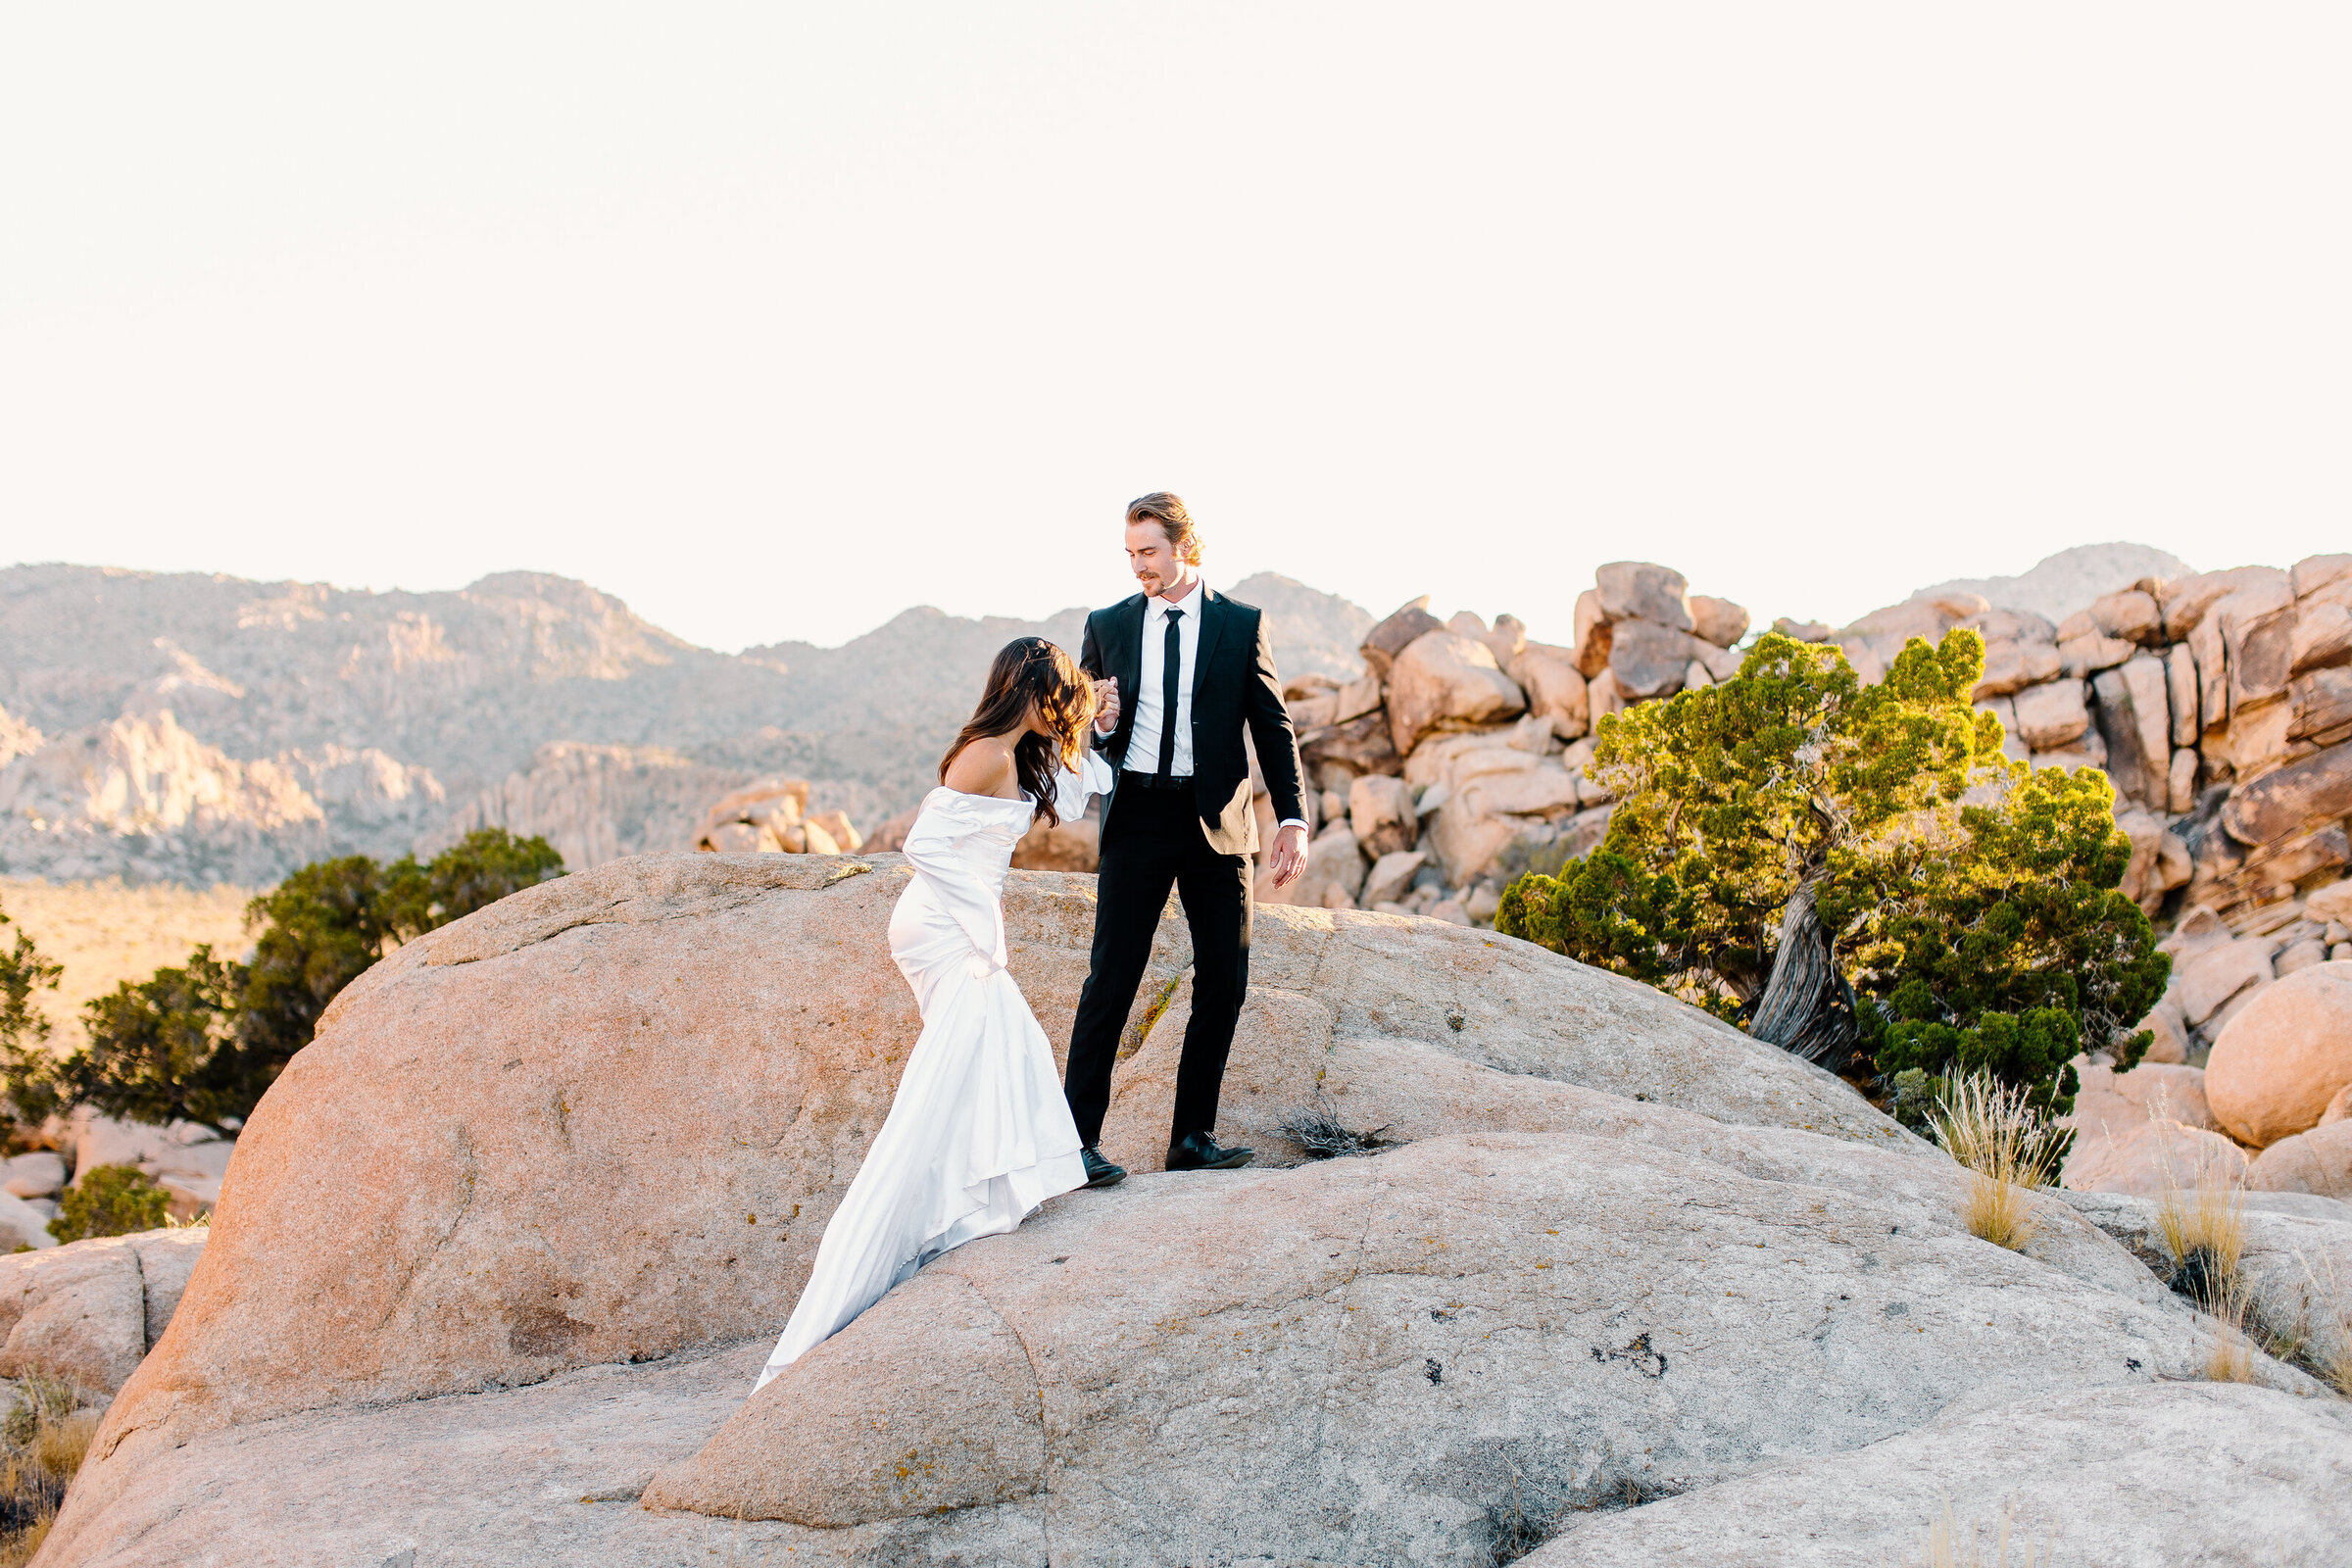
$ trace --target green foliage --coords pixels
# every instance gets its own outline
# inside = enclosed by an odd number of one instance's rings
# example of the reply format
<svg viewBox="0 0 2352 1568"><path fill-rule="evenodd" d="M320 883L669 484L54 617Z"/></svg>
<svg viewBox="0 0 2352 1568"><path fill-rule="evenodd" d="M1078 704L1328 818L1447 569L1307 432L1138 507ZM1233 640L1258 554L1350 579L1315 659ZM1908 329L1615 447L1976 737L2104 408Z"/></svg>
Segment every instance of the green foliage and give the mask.
<svg viewBox="0 0 2352 1568"><path fill-rule="evenodd" d="M250 904L246 920L257 936L251 964L221 960L200 946L184 967L161 969L148 982L126 983L85 1006L86 1045L61 1061L36 1047L9 1050L0 1065L11 1095L27 1115L37 1117L86 1102L107 1114L152 1122L187 1119L225 1132L239 1126L289 1060L311 1041L318 1019L340 991L394 947L562 871L561 856L543 840L487 828L422 864L408 856L386 867L366 857L349 857L307 865Z"/></svg>
<svg viewBox="0 0 2352 1568"><path fill-rule="evenodd" d="M28 934L18 928L10 945L0 948L0 1076L10 1076L47 1062L51 1023L33 1003L35 992L56 989L63 967L40 956ZM0 928L10 923L4 911L0 911ZM30 1107L19 1106L27 1115L35 1114Z"/></svg>
<svg viewBox="0 0 2352 1568"><path fill-rule="evenodd" d="M2087 1044L2109 1046L2128 1068L2149 1041L2130 1031L2161 993L2169 969L2143 914L2118 891L2130 843L2111 818L2112 789L2097 771L2032 770L2003 757L1999 721L1969 704L1982 669L1983 640L1956 628L1936 647L1914 638L1879 685L1861 686L1838 648L1764 635L1732 680L1601 719L1592 775L1619 799L1601 849L1551 877L1528 874L1506 890L1495 927L1680 995L1730 1017L1742 1014L1768 983L1783 911L1799 887L1810 887L1840 971L1855 990L1861 1043L1883 1075L1903 1075L1924 1117L1926 1077L1978 1068L2030 1092L2037 1112L2064 1112L2077 1087L2065 1063Z"/></svg>
<svg viewBox="0 0 2352 1568"><path fill-rule="evenodd" d="M59 1215L48 1223L48 1231L61 1243L134 1233L163 1227L168 1207L168 1195L134 1165L99 1166L85 1173L61 1196Z"/></svg>
<svg viewBox="0 0 2352 1568"><path fill-rule="evenodd" d="M185 1119L221 1129L247 1111L269 1080L255 1084L253 1057L238 1046L234 1025L237 997L245 976L241 965L217 958L209 945L199 945L184 967L159 969L147 982L124 982L113 993L84 1004L86 1045L43 1073L31 1076L16 1097L27 1116L43 1117L86 1102L111 1115L154 1123Z"/></svg>

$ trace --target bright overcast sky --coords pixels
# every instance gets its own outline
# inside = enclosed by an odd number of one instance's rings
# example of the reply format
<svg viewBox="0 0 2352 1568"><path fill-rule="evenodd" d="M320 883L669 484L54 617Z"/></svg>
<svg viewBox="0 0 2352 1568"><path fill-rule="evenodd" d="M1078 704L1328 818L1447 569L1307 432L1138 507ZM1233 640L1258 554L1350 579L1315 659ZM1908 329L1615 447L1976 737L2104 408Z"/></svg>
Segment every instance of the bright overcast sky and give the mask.
<svg viewBox="0 0 2352 1568"><path fill-rule="evenodd" d="M1657 559L1758 610L1842 620L1937 578L2018 570L2064 545L2128 537L2213 566L2352 547L2352 11L2333 5L1113 5L465 6L13 5L0 14L0 562L60 560L423 590L517 567L580 576L702 644L844 640L911 604L1028 616L1124 595L1120 507L1153 487L1185 493L1204 526L1213 581L1272 568L1384 611L1420 592L1566 640L1571 601L1604 560Z"/></svg>

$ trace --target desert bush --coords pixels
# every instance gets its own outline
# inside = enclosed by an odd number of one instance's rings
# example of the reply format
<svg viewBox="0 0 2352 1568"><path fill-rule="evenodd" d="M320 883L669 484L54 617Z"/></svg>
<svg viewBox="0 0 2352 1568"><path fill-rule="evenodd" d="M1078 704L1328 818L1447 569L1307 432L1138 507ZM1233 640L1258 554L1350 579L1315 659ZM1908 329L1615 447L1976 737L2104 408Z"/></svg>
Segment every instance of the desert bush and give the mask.
<svg viewBox="0 0 2352 1568"><path fill-rule="evenodd" d="M2031 1105L2025 1090L2000 1085L1988 1072L1960 1074L1947 1081L1932 1123L1941 1145L1972 1174L1964 1218L1971 1233L2009 1250L2021 1250L2039 1232L2041 1222L2028 1195L2031 1189L2047 1186L2064 1151L2064 1140L2054 1135Z"/></svg>
<svg viewBox="0 0 2352 1568"><path fill-rule="evenodd" d="M2128 1070L2151 1040L2134 1026L2162 992L2170 968L2141 910L2119 891L2131 846L2112 818L2113 789L2097 770L2031 769L2004 757L2000 722L1969 703L1984 658L1978 634L1955 628L1937 648L1914 638L1879 685L1862 686L1838 648L1765 635L1733 679L1602 718L1592 772L1619 801L1600 848L1550 876L1530 871L1505 890L1495 928L1683 996L1767 1040L1838 1069L1864 1062L1886 1080L1901 1073L1985 1072L2029 1095L2036 1111L2064 1113L2078 1085L2067 1062L2082 1050L2104 1048Z"/></svg>
<svg viewBox="0 0 2352 1568"><path fill-rule="evenodd" d="M1277 1130L1315 1160L1371 1153L1395 1145L1383 1136L1387 1126L1362 1132L1348 1127L1339 1116L1338 1108L1319 1088L1314 1102L1290 1108L1277 1122Z"/></svg>
<svg viewBox="0 0 2352 1568"><path fill-rule="evenodd" d="M66 1189L60 1199L60 1212L46 1227L61 1244L94 1238L131 1234L165 1227L169 1196L134 1165L106 1165L80 1174L75 1184Z"/></svg>
<svg viewBox="0 0 2352 1568"><path fill-rule="evenodd" d="M546 841L485 828L422 864L408 856L386 867L366 857L347 857L307 865L248 906L247 922L257 935L251 964L217 958L210 946L199 946L184 966L160 969L147 982L127 982L84 1006L85 1045L60 1060L45 1048L46 1024L10 1027L0 1012L0 1073L15 1103L33 1120L85 1103L117 1117L155 1123L189 1120L227 1134L239 1126L292 1056L309 1044L320 1015L343 988L396 946L561 871L562 858ZM22 971L29 946L20 935L18 971L0 967L0 1007L6 1007L11 974Z"/></svg>

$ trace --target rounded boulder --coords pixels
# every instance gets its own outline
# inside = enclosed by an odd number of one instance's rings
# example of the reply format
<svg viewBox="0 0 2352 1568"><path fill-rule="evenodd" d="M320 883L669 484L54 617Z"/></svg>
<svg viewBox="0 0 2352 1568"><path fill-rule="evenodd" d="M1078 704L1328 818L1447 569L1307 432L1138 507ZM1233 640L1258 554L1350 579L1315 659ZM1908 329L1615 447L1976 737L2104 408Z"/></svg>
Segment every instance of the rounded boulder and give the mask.
<svg viewBox="0 0 2352 1568"><path fill-rule="evenodd" d="M2206 1095L2216 1120L2239 1142L2261 1149L2318 1125L2329 1102L2352 1081L2352 961L2335 960L2306 968L2265 987L2229 1021L2215 1042L2207 1067Z"/></svg>

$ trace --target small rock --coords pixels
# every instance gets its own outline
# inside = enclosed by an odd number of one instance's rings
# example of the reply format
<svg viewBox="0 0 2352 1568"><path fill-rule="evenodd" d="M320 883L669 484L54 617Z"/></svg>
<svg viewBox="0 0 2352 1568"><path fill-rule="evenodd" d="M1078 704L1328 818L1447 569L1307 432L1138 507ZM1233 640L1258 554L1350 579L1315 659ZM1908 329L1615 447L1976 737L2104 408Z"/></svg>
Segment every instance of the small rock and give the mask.
<svg viewBox="0 0 2352 1568"><path fill-rule="evenodd" d="M2061 680L2021 690L2013 698L2020 736L2034 752L2051 752L2083 735L2089 726L2089 713L2081 680Z"/></svg>
<svg viewBox="0 0 2352 1568"><path fill-rule="evenodd" d="M1403 779L1389 774L1358 778L1350 788L1348 805L1348 818L1361 852L1375 858L1411 849L1419 833L1411 792Z"/></svg>
<svg viewBox="0 0 2352 1568"><path fill-rule="evenodd" d="M2317 939L2306 939L2288 944L2278 955L2275 964L2276 974L2280 978L2327 961L2328 949L2325 943Z"/></svg>
<svg viewBox="0 0 2352 1568"><path fill-rule="evenodd" d="M2338 1121L2280 1139L2264 1150L2248 1166L2247 1184L2250 1189L2263 1192L2307 1193L2337 1199L2352 1199L2352 1122Z"/></svg>
<svg viewBox="0 0 2352 1568"><path fill-rule="evenodd" d="M2268 944L2246 940L2217 944L2197 952L2179 966L2178 1000L2185 1022L2192 1027L2203 1023L2242 991L2273 981L2274 973Z"/></svg>
<svg viewBox="0 0 2352 1568"><path fill-rule="evenodd" d="M1732 649L1745 634L1752 618L1746 609L1730 601L1703 595L1690 595L1688 601L1694 634L1709 644L1722 649Z"/></svg>
<svg viewBox="0 0 2352 1568"><path fill-rule="evenodd" d="M1643 619L1625 619L1616 623L1608 667L1621 691L1630 699L1644 700L1671 695L1682 688L1686 670L1699 646L1690 633Z"/></svg>
<svg viewBox="0 0 2352 1568"><path fill-rule="evenodd" d="M1440 628L1423 634L1398 653L1389 674L1388 709L1393 743L1398 755L1408 755L1423 737L1442 727L1496 723L1525 711L1526 700L1519 687L1500 671L1485 644Z"/></svg>
<svg viewBox="0 0 2352 1568"><path fill-rule="evenodd" d="M1360 897L1366 906L1377 907L1381 905L1396 903L1409 891L1414 876L1429 858L1428 852L1416 850L1382 855L1374 863L1364 883Z"/></svg>
<svg viewBox="0 0 2352 1568"><path fill-rule="evenodd" d="M1427 611L1430 596L1424 595L1401 607L1374 626L1366 635L1359 649L1370 675L1383 678L1388 674L1396 656L1420 636L1443 629L1443 623Z"/></svg>
<svg viewBox="0 0 2352 1568"><path fill-rule="evenodd" d="M60 1192L65 1184L66 1173L63 1158L54 1152L38 1151L8 1158L0 1168L5 1170L5 1179L0 1184L9 1193L23 1199L51 1197Z"/></svg>
<svg viewBox="0 0 2352 1568"><path fill-rule="evenodd" d="M1603 614L1614 623L1636 618L1669 629L1689 632L1694 624L1686 578L1678 571L1656 564L1621 562L1601 565L1595 573L1595 589Z"/></svg>

